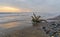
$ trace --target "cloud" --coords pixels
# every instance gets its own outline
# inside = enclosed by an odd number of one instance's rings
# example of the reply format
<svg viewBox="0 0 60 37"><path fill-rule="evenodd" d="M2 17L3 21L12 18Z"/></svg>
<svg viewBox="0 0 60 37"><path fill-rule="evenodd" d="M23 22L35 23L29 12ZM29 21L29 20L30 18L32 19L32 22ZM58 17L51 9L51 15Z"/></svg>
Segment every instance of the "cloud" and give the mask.
<svg viewBox="0 0 60 37"><path fill-rule="evenodd" d="M29 9L33 11L31 12L55 12L56 11L57 12L58 11L59 13L60 9L60 0L0 0L0 6L10 6L18 8L27 9L28 10Z"/></svg>
<svg viewBox="0 0 60 37"><path fill-rule="evenodd" d="M30 10L29 9L25 9L17 8L5 6L0 6L0 12L30 12Z"/></svg>
<svg viewBox="0 0 60 37"><path fill-rule="evenodd" d="M19 1L26 1L24 0L16 0Z"/></svg>

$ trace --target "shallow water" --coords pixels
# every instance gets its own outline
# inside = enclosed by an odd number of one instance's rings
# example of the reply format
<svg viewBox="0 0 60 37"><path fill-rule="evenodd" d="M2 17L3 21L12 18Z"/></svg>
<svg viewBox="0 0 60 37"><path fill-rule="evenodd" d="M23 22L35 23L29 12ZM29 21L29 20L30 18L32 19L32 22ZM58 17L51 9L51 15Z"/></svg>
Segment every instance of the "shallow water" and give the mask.
<svg viewBox="0 0 60 37"><path fill-rule="evenodd" d="M32 12L30 13L6 13L0 14L0 30L8 29L11 28L20 26L21 27L27 27L32 25L31 21L31 17L33 13ZM47 13L43 14L44 13L36 13L37 15L41 15L42 17L42 18L46 19L47 16L47 18L50 17L52 16ZM46 15L45 16L45 14L46 14ZM53 14L52 13L52 15L53 15Z"/></svg>
<svg viewBox="0 0 60 37"><path fill-rule="evenodd" d="M20 26L22 28L23 27L31 26L32 24L31 24L31 21L30 21L31 19L30 19L30 16L24 15L24 14L11 14L11 15L10 14L4 14L5 16L2 16L0 17L0 32L1 30L5 30L6 29L17 27ZM2 14L3 15L3 14ZM7 16L6 16L7 15Z"/></svg>

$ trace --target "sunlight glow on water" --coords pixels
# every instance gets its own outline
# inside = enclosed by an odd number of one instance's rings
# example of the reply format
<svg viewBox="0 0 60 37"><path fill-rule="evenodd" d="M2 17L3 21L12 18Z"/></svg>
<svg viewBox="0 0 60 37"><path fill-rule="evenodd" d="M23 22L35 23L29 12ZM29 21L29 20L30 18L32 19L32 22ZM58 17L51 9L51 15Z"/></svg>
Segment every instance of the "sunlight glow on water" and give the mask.
<svg viewBox="0 0 60 37"><path fill-rule="evenodd" d="M5 29L10 28L14 27L19 26L17 22L11 22L13 23L8 23L0 25L1 28L7 28Z"/></svg>

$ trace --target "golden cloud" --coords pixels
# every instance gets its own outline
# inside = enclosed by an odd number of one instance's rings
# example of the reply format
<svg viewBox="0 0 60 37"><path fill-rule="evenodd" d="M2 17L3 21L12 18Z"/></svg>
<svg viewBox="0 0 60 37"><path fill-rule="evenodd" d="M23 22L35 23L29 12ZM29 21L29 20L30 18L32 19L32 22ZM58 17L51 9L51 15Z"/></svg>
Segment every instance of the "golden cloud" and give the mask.
<svg viewBox="0 0 60 37"><path fill-rule="evenodd" d="M9 7L3 6L1 7L0 8L0 12L30 12L32 10L28 9L23 9L19 8Z"/></svg>

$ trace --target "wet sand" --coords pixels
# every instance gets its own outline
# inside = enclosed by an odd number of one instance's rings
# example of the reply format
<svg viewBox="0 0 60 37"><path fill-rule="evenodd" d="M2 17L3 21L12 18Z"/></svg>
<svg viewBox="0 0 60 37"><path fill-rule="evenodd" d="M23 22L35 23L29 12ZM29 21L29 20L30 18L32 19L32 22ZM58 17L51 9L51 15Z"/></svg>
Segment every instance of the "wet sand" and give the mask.
<svg viewBox="0 0 60 37"><path fill-rule="evenodd" d="M5 31L2 32L2 34L0 35L0 37L49 37L48 35L45 34L45 32L41 29L41 25L46 25L41 23L40 26L34 26L32 25L33 26L23 27L22 29L21 27L18 26L18 27L10 28L10 29L7 29ZM2 35L2 34L4 34Z"/></svg>
<svg viewBox="0 0 60 37"><path fill-rule="evenodd" d="M34 27L29 27L21 30L17 29L15 30L9 29L12 31L10 31L6 30L8 31L4 32L6 33L1 36L0 37L48 37L42 30L33 28Z"/></svg>

